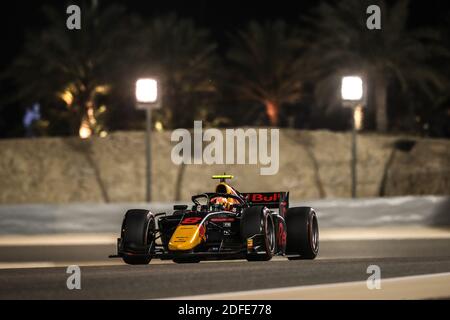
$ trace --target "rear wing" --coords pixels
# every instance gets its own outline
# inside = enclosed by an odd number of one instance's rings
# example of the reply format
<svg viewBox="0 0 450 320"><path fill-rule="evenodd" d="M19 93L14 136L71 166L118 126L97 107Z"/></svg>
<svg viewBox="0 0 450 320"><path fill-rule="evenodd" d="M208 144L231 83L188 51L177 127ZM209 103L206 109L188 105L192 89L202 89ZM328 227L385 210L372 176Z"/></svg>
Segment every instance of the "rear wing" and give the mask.
<svg viewBox="0 0 450 320"><path fill-rule="evenodd" d="M254 193L241 193L242 196L245 197L250 206L264 206L270 209L279 209L280 215L285 216L286 211L289 207L289 192L256 192Z"/></svg>

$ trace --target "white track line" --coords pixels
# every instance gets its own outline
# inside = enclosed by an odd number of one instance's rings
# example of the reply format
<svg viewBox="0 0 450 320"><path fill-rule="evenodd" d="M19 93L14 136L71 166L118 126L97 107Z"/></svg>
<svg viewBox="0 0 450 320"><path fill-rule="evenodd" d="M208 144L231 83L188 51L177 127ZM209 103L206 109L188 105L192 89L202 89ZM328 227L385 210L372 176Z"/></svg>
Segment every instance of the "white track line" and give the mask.
<svg viewBox="0 0 450 320"><path fill-rule="evenodd" d="M0 269L19 269L38 268L46 268L57 267L56 263L52 262L42 261L38 261L40 262L1 262L0 265Z"/></svg>
<svg viewBox="0 0 450 320"><path fill-rule="evenodd" d="M14 269L37 268L47 268L62 267L66 267L70 265L77 265L81 267L94 266L100 267L105 266L127 266L119 257L114 259L97 261L64 261L60 262L46 261L9 262L0 262L0 269ZM220 260L202 261L201 264L216 263L226 263L241 262L248 261L240 259L242 260ZM150 263L150 265L157 265L176 264L171 260L165 260L153 259ZM274 257L273 261L281 261L286 259L279 257Z"/></svg>
<svg viewBox="0 0 450 320"><path fill-rule="evenodd" d="M121 261L116 261L110 260L112 261L92 261L78 262L74 261L62 262L42 261L28 262L0 262L0 269L24 269L41 268L45 268L66 267L72 265L76 265L81 267L96 266L104 266L121 265L125 264Z"/></svg>
<svg viewBox="0 0 450 320"><path fill-rule="evenodd" d="M334 241L357 240L402 240L425 239L450 239L450 228L433 228L421 226L408 226L406 227L375 227L353 228L328 228L320 230L319 239L325 241Z"/></svg>
<svg viewBox="0 0 450 320"><path fill-rule="evenodd" d="M315 285L245 291L189 296L170 298L168 299L193 300L227 300L231 299L240 300L313 300L317 299L326 300L358 300L387 299L391 300L406 299L417 299L450 298L450 272L444 273L431 274L390 278L381 280L381 289L377 289L369 290L365 281L346 282L340 283Z"/></svg>
<svg viewBox="0 0 450 320"><path fill-rule="evenodd" d="M0 236L0 246L31 246L74 245L108 245L115 244L117 240L117 234L106 233L102 234L70 234L36 235L4 235Z"/></svg>
<svg viewBox="0 0 450 320"><path fill-rule="evenodd" d="M354 228L326 228L320 229L320 240L325 241L365 240L397 240L420 239L450 239L450 228L442 229L419 226L409 226L405 227L384 227L380 228L376 227ZM43 235L0 235L0 246L30 246L83 245L115 245L118 234L109 233L102 233L98 234L65 234Z"/></svg>

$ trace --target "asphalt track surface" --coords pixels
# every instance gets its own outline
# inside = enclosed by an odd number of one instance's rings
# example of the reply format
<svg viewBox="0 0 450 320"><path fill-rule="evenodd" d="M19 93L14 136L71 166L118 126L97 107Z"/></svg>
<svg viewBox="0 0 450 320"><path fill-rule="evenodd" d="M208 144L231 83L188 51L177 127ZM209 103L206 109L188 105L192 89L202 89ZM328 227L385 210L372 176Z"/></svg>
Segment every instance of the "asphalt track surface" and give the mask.
<svg viewBox="0 0 450 320"><path fill-rule="evenodd" d="M450 272L450 239L422 239L386 240L344 240L322 241L319 259L311 261L289 261L283 258L278 258L268 262L229 261L209 262L202 262L198 264L175 264L169 261L153 261L147 266L126 266L119 260L106 260L106 256L115 250L114 245L16 246L0 246L0 264L23 261L36 263L50 261L61 266L41 268L13 268L0 270L0 299L136 299L169 298L241 291L357 281L364 281L368 278L367 267L375 264L381 268L381 275L383 279L406 276ZM66 286L67 275L65 265L78 263L81 267L81 290L68 290ZM450 287L450 283L442 283L442 286ZM95 260L95 265L88 265Z"/></svg>

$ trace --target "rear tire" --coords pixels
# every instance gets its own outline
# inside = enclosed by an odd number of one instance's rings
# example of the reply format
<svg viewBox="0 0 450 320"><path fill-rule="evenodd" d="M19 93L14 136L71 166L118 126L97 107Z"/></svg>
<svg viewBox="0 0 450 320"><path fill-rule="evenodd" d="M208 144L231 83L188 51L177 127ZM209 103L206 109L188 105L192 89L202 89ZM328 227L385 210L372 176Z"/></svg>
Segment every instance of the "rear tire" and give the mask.
<svg viewBox="0 0 450 320"><path fill-rule="evenodd" d="M287 244L286 251L287 255L296 255L287 258L290 260L307 259L315 259L319 250L319 233L318 220L314 209L307 207L295 207L288 209L286 214L287 236Z"/></svg>
<svg viewBox="0 0 450 320"><path fill-rule="evenodd" d="M270 211L261 206L256 206L245 209L242 215L241 224L241 234L244 241L257 234L263 234L262 251L265 253L248 253L246 257L247 261L270 261L276 251L275 226Z"/></svg>
<svg viewBox="0 0 450 320"><path fill-rule="evenodd" d="M150 211L141 209L133 209L126 212L123 222L121 234L123 255L122 257L124 262L131 265L148 264L151 260L151 253L153 253L155 242L155 231L156 227L154 215Z"/></svg>

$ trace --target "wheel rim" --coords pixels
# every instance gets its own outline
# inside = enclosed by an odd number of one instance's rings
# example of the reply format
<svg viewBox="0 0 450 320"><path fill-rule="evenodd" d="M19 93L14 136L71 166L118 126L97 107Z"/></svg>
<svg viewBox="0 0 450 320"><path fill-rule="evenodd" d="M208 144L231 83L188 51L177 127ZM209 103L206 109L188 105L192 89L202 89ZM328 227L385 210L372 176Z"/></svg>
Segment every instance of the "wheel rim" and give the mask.
<svg viewBox="0 0 450 320"><path fill-rule="evenodd" d="M150 246L150 252L152 249L154 238L155 221L152 217L151 219L147 226L146 239L144 239L144 242L145 244Z"/></svg>
<svg viewBox="0 0 450 320"><path fill-rule="evenodd" d="M311 229L311 246L314 252L316 252L318 249L319 235L318 228L318 224L316 216L314 215L312 220Z"/></svg>
<svg viewBox="0 0 450 320"><path fill-rule="evenodd" d="M267 231L266 235L267 235L268 246L268 250L272 253L274 252L275 238L274 227L272 219L269 218L271 217L267 217Z"/></svg>

